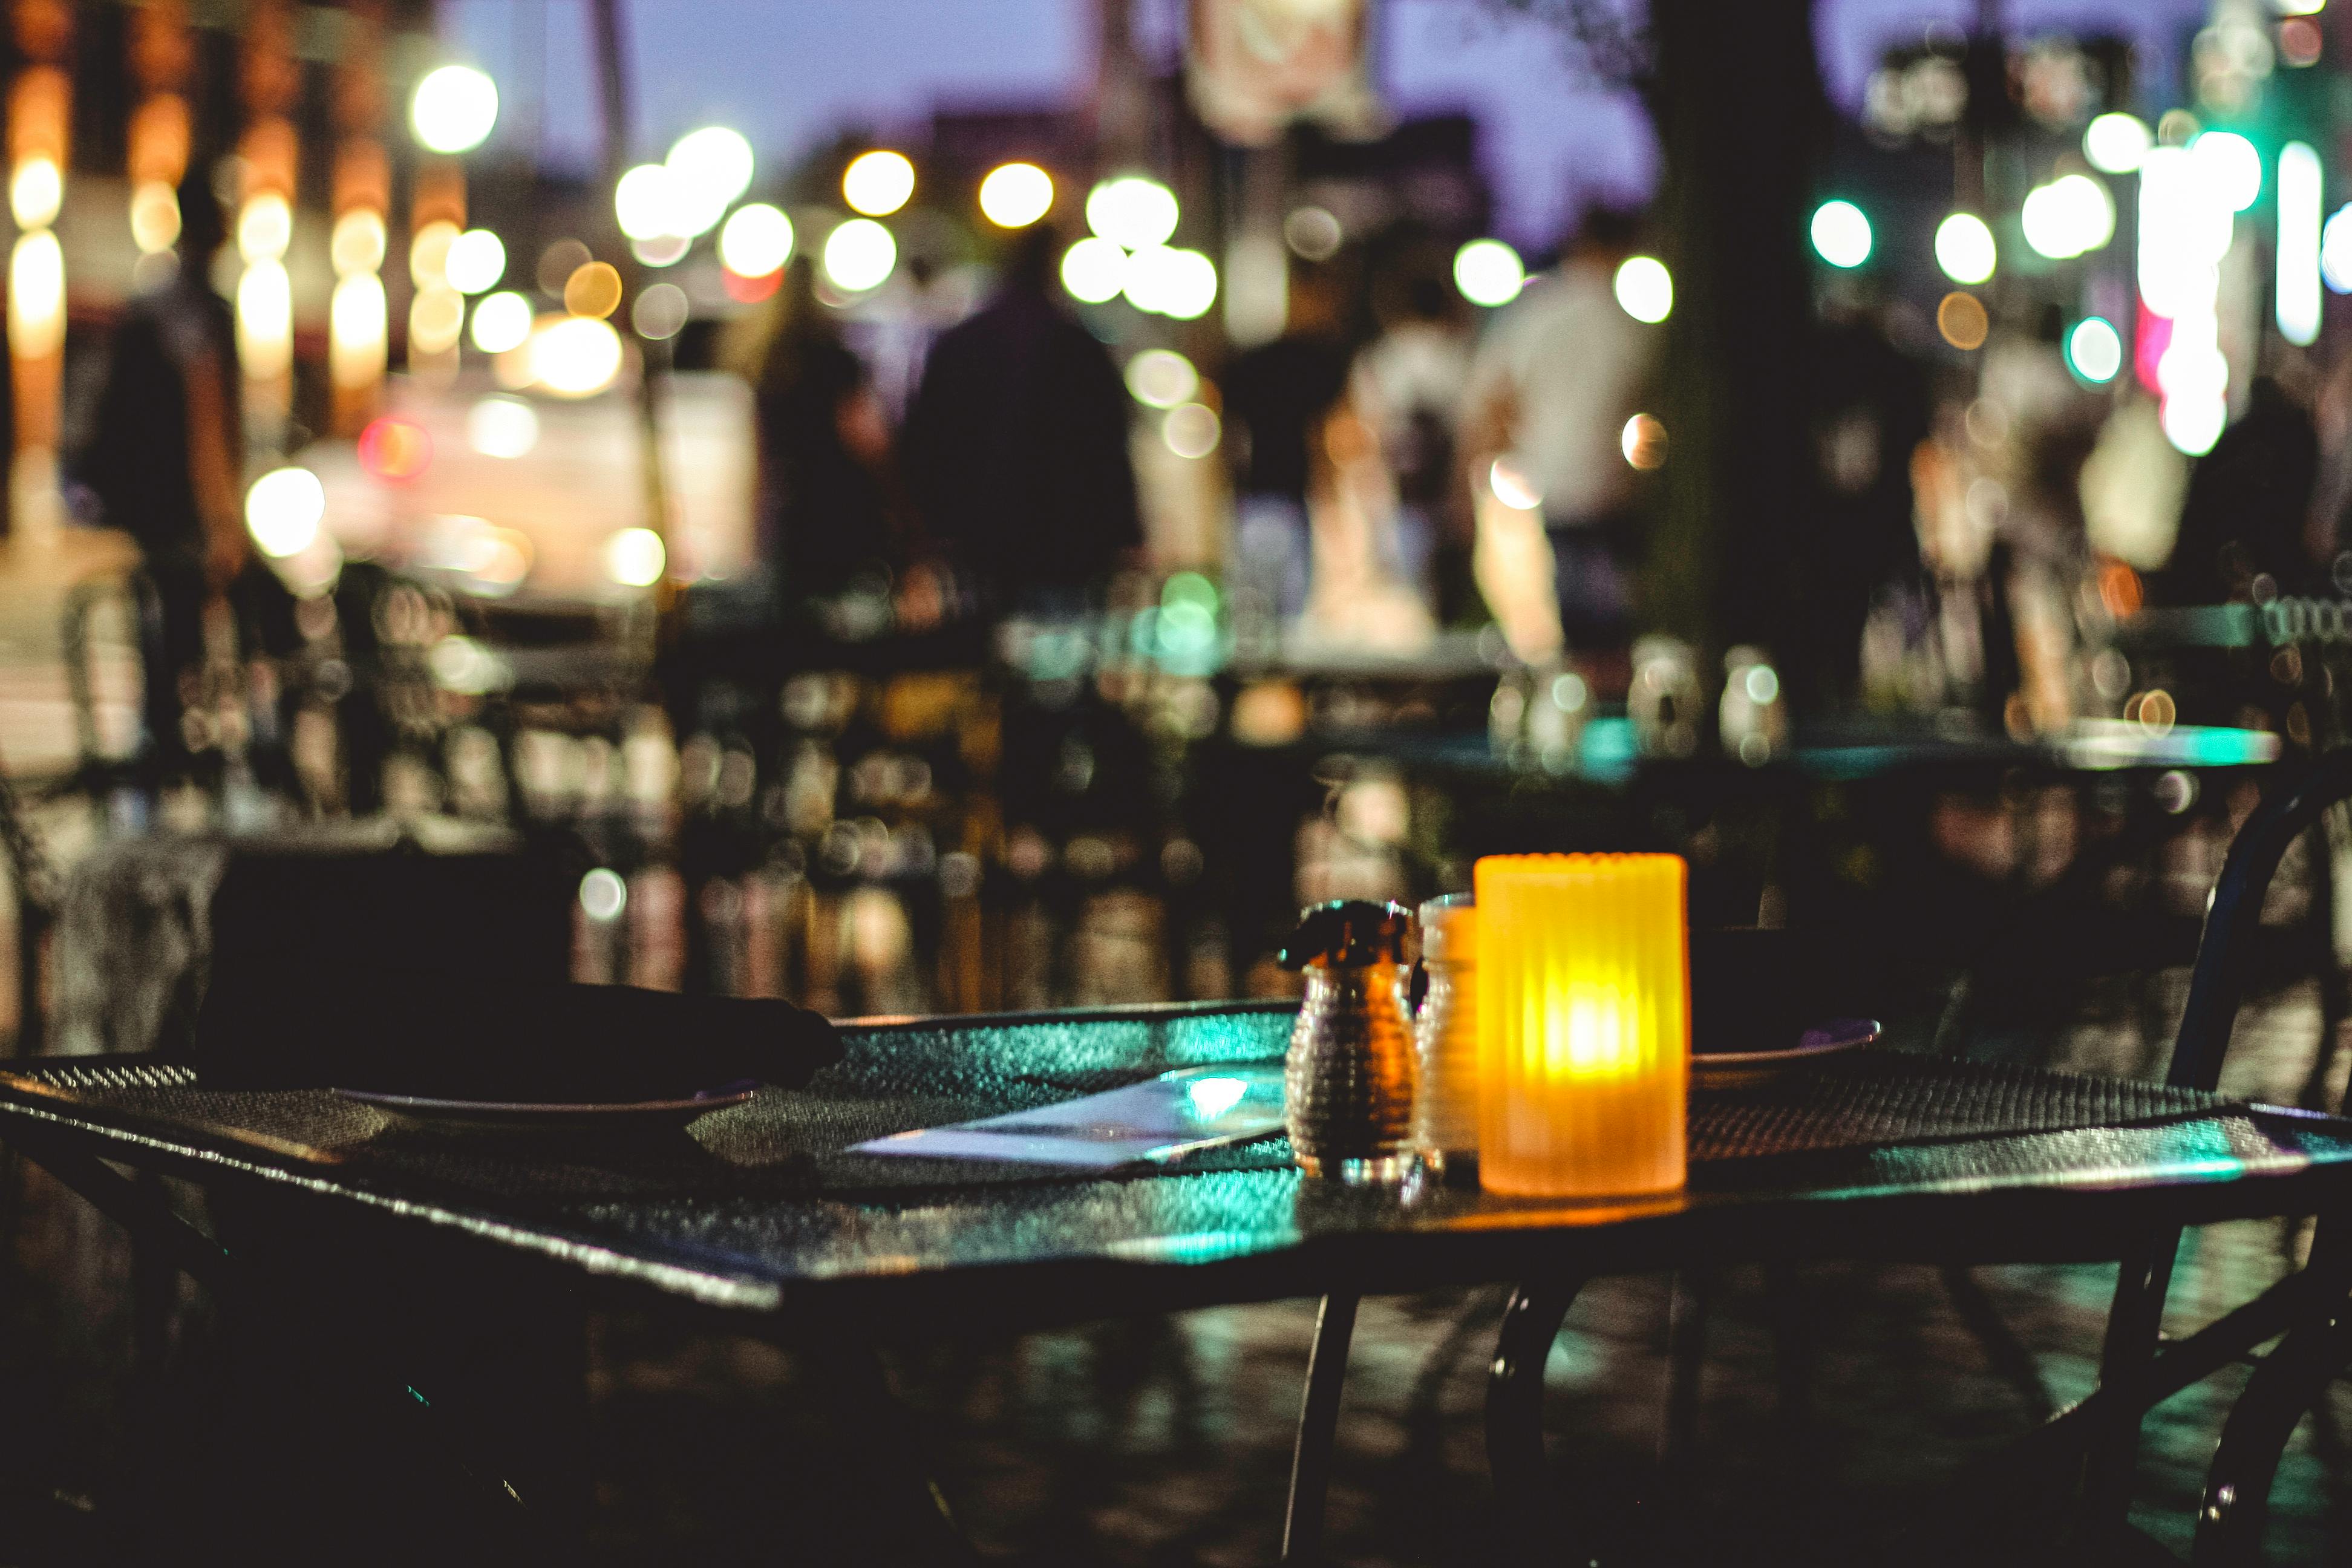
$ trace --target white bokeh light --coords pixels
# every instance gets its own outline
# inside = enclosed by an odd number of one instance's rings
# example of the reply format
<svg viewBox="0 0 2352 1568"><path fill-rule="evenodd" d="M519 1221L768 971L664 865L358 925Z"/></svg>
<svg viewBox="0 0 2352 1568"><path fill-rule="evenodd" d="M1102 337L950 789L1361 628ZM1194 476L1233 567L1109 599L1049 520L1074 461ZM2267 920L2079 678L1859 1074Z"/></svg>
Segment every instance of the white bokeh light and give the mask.
<svg viewBox="0 0 2352 1568"><path fill-rule="evenodd" d="M879 286L891 276L897 262L897 245L888 228L868 218L854 218L838 225L827 237L823 251L823 266L827 278L838 288L853 293L865 292Z"/></svg>
<svg viewBox="0 0 2352 1568"><path fill-rule="evenodd" d="M268 556L281 558L299 553L318 538L326 510L325 489L317 476L308 468L289 466L266 472L255 480L246 498L245 513L247 529L257 546Z"/></svg>
<svg viewBox="0 0 2352 1568"><path fill-rule="evenodd" d="M1874 239L1871 225L1864 212L1852 202L1837 199L1822 203L1813 213L1810 225L1810 237L1816 252L1823 260L1835 267L1850 269L1864 264L1872 253Z"/></svg>
<svg viewBox="0 0 2352 1568"><path fill-rule="evenodd" d="M1941 221L1934 237L1934 253L1938 265L1951 280L1965 285L1979 285L1990 279L1997 267L1997 248L1992 232L1981 218L1972 213L1954 212Z"/></svg>
<svg viewBox="0 0 2352 1568"><path fill-rule="evenodd" d="M740 278L761 278L774 272L788 263L794 246L794 231L789 216L775 205L757 202L740 208L729 217L720 231L718 245L721 263Z"/></svg>
<svg viewBox="0 0 2352 1568"><path fill-rule="evenodd" d="M1086 217L1093 234L1131 251L1165 244L1178 226L1180 212L1177 197L1165 184L1146 175L1131 174L1098 183L1089 193L1086 205Z"/></svg>
<svg viewBox="0 0 2352 1568"><path fill-rule="evenodd" d="M499 104L496 83L484 72L464 65L446 65L431 71L419 81L411 101L411 126L419 142L430 151L450 155L469 151L486 140L496 124Z"/></svg>
<svg viewBox="0 0 2352 1568"><path fill-rule="evenodd" d="M1613 290L1619 305L1635 320L1650 325L1664 321L1671 313L1674 295L1672 277L1664 263L1652 256L1633 256L1620 265L1613 279Z"/></svg>
<svg viewBox="0 0 2352 1568"><path fill-rule="evenodd" d="M884 216L901 209L912 196L916 181L915 168L903 153L886 149L867 152L849 163L841 179L844 199L856 212L873 217Z"/></svg>
<svg viewBox="0 0 2352 1568"><path fill-rule="evenodd" d="M1525 268L1517 251L1505 242L1491 237L1470 240L1457 250L1453 264L1453 276L1458 289L1468 301L1489 309L1506 305L1517 297L1525 282Z"/></svg>
<svg viewBox="0 0 2352 1568"><path fill-rule="evenodd" d="M1127 252L1109 240L1090 237L1076 242L1064 256L1059 270L1064 288L1075 298L1086 303L1102 304L1119 296L1123 289L1128 263Z"/></svg>
<svg viewBox="0 0 2352 1568"><path fill-rule="evenodd" d="M534 314L529 300L517 291L503 291L486 296L474 308L470 333L475 347L484 353L499 354L520 346L530 337Z"/></svg>
<svg viewBox="0 0 2352 1568"><path fill-rule="evenodd" d="M978 198L982 212L995 226L1006 228L1024 227L1038 221L1051 209L1055 195L1054 183L1045 170L1029 163L1011 163L992 170L979 186Z"/></svg>
<svg viewBox="0 0 2352 1568"><path fill-rule="evenodd" d="M505 274L507 260L504 244L494 232L479 228L465 231L451 242L444 264L444 273L448 285L465 295L481 294L494 288Z"/></svg>

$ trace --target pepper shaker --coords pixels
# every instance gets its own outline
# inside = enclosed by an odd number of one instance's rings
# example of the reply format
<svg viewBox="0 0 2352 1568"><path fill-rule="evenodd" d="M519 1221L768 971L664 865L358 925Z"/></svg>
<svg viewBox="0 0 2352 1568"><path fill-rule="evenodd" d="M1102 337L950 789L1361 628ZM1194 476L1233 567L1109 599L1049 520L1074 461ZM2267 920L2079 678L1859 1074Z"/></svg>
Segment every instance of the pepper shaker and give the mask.
<svg viewBox="0 0 2352 1568"><path fill-rule="evenodd" d="M1412 916L1400 904L1337 900L1305 910L1299 926L1278 956L1285 967L1304 971L1307 991L1287 1051L1285 1079L1286 1128L1298 1165L1308 1174L1353 1181L1386 1181L1401 1174L1412 1131L1415 1075L1413 1037L1404 1001L1409 971L1403 957Z"/></svg>
<svg viewBox="0 0 2352 1568"><path fill-rule="evenodd" d="M1417 1068L1413 1142L1425 1165L1451 1179L1475 1179L1478 1142L1479 1082L1476 984L1476 911L1474 894L1459 893L1426 900L1419 909L1423 962L1429 984L1416 1021Z"/></svg>

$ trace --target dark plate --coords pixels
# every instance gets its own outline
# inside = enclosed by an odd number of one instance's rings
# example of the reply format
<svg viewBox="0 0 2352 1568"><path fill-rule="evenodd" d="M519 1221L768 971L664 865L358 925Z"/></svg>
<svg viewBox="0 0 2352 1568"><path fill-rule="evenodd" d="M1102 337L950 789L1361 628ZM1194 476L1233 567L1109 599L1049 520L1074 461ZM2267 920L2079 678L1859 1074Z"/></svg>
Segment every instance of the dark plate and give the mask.
<svg viewBox="0 0 2352 1568"><path fill-rule="evenodd" d="M525 1103L426 1098L336 1088L334 1093L402 1121L449 1131L578 1132L684 1127L705 1114L744 1103L759 1089L755 1080L740 1080L681 1098L605 1103Z"/></svg>
<svg viewBox="0 0 2352 1568"><path fill-rule="evenodd" d="M1793 1070L1801 1070L1823 1060L1869 1046L1881 1037L1882 1026L1875 1019L1832 1019L1803 1030L1796 1046L1783 1049L1733 1051L1695 1051L1692 1059L1693 1086L1704 1089L1741 1088L1758 1084Z"/></svg>

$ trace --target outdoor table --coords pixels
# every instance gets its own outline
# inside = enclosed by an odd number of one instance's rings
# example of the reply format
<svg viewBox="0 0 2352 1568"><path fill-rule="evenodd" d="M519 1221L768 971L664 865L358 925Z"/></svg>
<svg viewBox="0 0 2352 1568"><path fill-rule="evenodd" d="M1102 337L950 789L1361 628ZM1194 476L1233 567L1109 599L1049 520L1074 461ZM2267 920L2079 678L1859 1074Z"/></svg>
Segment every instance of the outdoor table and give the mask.
<svg viewBox="0 0 2352 1568"><path fill-rule="evenodd" d="M1539 1420L1542 1354L1578 1280L1615 1273L1839 1258L1959 1264L2112 1259L2126 1237L2221 1219L2328 1212L2352 1191L2352 1121L2158 1086L1874 1049L1750 1089L1694 1096L1689 1189L1669 1199L1612 1206L1507 1200L1455 1185L1349 1186L1304 1180L1280 1139L1207 1152L1174 1167L1107 1177L1042 1167L850 1154L849 1144L893 1131L1047 1104L1172 1068L1268 1061L1283 1054L1291 1008L1269 1004L846 1025L846 1058L802 1091L771 1089L664 1140L558 1144L421 1132L326 1091L211 1092L191 1068L151 1057L97 1057L18 1064L0 1075L0 1138L96 1203L184 1269L252 1291L299 1274L305 1249L322 1236L418 1259L457 1279L522 1261L592 1300L640 1307L664 1300L751 1332L1031 1330L1123 1314L1320 1294L1349 1317L1356 1296L1502 1279L1521 1284L1489 1398L1490 1444L1500 1487L1545 1485ZM1293 1506L1293 1545L1313 1542L1345 1343L1312 1365ZM112 1166L190 1179L238 1224L227 1252Z"/></svg>

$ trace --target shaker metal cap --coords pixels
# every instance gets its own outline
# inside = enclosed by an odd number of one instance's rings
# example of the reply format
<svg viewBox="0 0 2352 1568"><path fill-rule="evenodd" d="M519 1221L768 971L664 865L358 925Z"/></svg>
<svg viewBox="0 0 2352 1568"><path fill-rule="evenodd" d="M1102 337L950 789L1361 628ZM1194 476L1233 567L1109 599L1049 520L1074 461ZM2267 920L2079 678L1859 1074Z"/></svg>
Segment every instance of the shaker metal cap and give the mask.
<svg viewBox="0 0 2352 1568"><path fill-rule="evenodd" d="M1441 896L1426 900L1418 908L1423 962L1475 964L1477 954L1477 915L1474 893L1465 892Z"/></svg>
<svg viewBox="0 0 2352 1568"><path fill-rule="evenodd" d="M1294 970L1314 965L1345 968L1402 961L1405 940L1412 929L1412 913L1398 903L1344 899L1312 906L1302 911L1300 923L1276 955L1280 965Z"/></svg>

